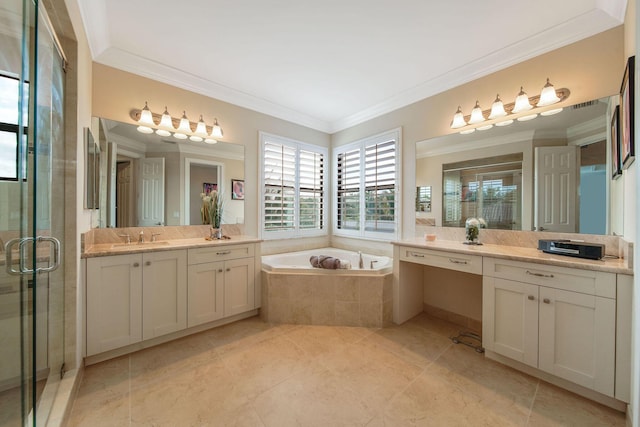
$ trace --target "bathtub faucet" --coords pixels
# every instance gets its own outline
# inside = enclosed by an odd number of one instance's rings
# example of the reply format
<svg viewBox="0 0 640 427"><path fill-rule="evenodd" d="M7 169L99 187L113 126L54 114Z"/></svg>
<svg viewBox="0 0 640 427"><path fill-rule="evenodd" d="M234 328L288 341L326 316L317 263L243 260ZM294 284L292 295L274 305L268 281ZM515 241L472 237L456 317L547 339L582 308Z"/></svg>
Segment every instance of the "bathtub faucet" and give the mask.
<svg viewBox="0 0 640 427"><path fill-rule="evenodd" d="M374 263L376 263L379 261L375 260L371 260L370 265L370 269L374 269Z"/></svg>
<svg viewBox="0 0 640 427"><path fill-rule="evenodd" d="M364 269L364 264L362 255L361 251L358 251L359 259L359 267L360 269Z"/></svg>

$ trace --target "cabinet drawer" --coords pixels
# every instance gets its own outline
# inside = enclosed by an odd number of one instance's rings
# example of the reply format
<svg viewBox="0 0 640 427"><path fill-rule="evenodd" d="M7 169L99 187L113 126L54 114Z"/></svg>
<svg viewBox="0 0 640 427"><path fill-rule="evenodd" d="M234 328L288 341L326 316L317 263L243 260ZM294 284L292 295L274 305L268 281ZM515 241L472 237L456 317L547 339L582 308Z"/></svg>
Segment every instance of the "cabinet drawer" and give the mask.
<svg viewBox="0 0 640 427"><path fill-rule="evenodd" d="M188 265L200 264L215 261L221 261L240 258L250 257L254 257L254 245L227 245L223 246L212 247L188 249Z"/></svg>
<svg viewBox="0 0 640 427"><path fill-rule="evenodd" d="M462 254L452 252L438 251L423 249L404 247L400 247L400 260L415 263L437 267L454 270L481 275L482 273L482 256Z"/></svg>
<svg viewBox="0 0 640 427"><path fill-rule="evenodd" d="M483 263L483 271L486 276L501 278L550 287L558 289L611 298L616 298L616 274L603 272L562 267L485 257Z"/></svg>

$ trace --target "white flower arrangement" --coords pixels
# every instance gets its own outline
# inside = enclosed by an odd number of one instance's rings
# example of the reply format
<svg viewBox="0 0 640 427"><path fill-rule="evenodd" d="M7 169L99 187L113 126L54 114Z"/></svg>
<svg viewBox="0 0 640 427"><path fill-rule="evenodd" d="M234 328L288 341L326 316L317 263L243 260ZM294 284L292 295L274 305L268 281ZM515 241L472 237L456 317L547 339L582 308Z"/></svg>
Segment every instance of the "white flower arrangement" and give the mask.
<svg viewBox="0 0 640 427"><path fill-rule="evenodd" d="M202 200L201 216L203 224L211 224L212 228L220 228L223 210L223 197L216 191L214 190L208 193L201 193L200 196Z"/></svg>

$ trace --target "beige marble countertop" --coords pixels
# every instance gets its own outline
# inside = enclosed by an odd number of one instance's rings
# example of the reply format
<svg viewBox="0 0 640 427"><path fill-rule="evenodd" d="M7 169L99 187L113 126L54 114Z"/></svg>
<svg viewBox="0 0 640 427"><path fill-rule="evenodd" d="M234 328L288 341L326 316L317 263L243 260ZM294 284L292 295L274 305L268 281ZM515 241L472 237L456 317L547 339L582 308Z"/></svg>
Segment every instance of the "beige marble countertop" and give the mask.
<svg viewBox="0 0 640 427"><path fill-rule="evenodd" d="M395 245L465 254L484 256L543 264L565 267L633 275L633 269L629 267L626 259L606 257L600 260L592 260L545 253L535 248L489 244L477 245L466 245L458 241L437 240L430 242L422 238L415 238L392 242Z"/></svg>
<svg viewBox="0 0 640 427"><path fill-rule="evenodd" d="M80 258L87 258L116 255L130 254L135 253L181 249L196 248L216 246L224 246L248 243L259 243L263 241L252 236L234 235L230 239L214 240L208 240L203 237L165 240L160 240L156 242L149 242L141 243L133 242L126 244L121 242L115 243L104 243L92 245L86 249Z"/></svg>

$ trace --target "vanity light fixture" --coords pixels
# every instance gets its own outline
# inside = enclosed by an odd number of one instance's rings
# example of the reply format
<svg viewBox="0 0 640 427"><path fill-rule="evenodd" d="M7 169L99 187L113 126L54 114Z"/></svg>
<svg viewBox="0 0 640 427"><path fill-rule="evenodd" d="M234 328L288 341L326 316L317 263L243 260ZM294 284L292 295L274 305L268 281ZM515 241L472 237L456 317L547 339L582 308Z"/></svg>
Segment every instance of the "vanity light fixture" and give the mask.
<svg viewBox="0 0 640 427"><path fill-rule="evenodd" d="M525 121L535 119L538 115L547 116L561 112L562 108L547 109L540 112L536 111L566 100L571 92L565 88L556 90L547 77L547 81L539 95L529 97L522 86L514 102L505 105L498 94L489 110L482 111L478 99L469 117L464 115L459 105L450 126L453 129L460 129L460 134L469 134L476 130L484 130L489 129L493 126L506 126L512 124L514 120Z"/></svg>
<svg viewBox="0 0 640 427"><path fill-rule="evenodd" d="M208 144L215 144L219 138L223 138L223 131L215 117L213 126L207 126L201 114L198 123L190 122L186 115L185 111L180 119L173 118L169 113L166 106L162 115L158 114L152 113L148 106L147 101L142 109L131 109L130 116L138 125L137 131L149 134L154 132L159 135L165 137L173 135L175 138L183 140L188 139L194 142L204 142Z"/></svg>

